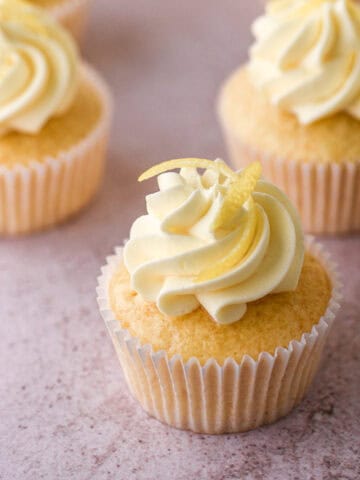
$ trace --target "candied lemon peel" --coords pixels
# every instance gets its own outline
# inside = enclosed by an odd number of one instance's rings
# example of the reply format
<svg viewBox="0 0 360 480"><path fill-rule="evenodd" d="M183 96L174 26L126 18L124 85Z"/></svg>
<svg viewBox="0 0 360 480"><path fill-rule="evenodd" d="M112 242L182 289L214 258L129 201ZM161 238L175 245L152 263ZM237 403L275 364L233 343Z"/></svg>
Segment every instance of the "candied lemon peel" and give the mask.
<svg viewBox="0 0 360 480"><path fill-rule="evenodd" d="M236 173L230 184L219 213L214 221L213 227L214 231L219 229L230 230L235 227L234 222L240 209L251 196L262 173L262 168L260 162L254 162L244 169L239 173Z"/></svg>
<svg viewBox="0 0 360 480"><path fill-rule="evenodd" d="M249 209L242 218L239 225L239 232L237 236L235 245L226 256L209 267L200 272L196 279L199 282L208 281L221 276L247 257L256 236L259 217L255 203L252 198L249 201Z"/></svg>
<svg viewBox="0 0 360 480"><path fill-rule="evenodd" d="M226 256L221 259L199 273L196 279L199 282L209 281L220 276L230 270L247 256L257 236L259 220L259 213L252 196L257 183L261 176L262 168L260 162L254 162L240 172L235 172L222 161L216 162L207 159L193 158L184 158L166 161L152 167L141 174L138 180L141 182L173 169L190 167L194 168L215 170L229 179L229 185L219 212L216 217L212 226L214 233L220 231L231 231L235 229L239 230L238 236L235 245ZM247 201L246 210L239 220L239 211L243 206Z"/></svg>
<svg viewBox="0 0 360 480"><path fill-rule="evenodd" d="M170 160L157 164L149 169L142 173L138 179L139 182L149 179L168 171L173 169L182 168L186 168L190 167L204 169L212 169L218 171L227 177L232 177L237 176L235 172L223 162L215 162L211 160L207 159L195 158L184 158L180 159L176 159Z"/></svg>

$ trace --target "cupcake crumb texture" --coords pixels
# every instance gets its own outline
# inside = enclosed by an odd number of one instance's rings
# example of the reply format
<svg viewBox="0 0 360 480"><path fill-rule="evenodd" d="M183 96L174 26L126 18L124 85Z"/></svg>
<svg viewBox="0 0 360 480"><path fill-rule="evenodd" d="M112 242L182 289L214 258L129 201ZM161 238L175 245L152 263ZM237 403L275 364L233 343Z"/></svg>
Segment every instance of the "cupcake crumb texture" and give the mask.
<svg viewBox="0 0 360 480"><path fill-rule="evenodd" d="M261 352L265 351L273 354L277 346L287 347L291 340L300 338L304 332L310 332L313 326L324 313L331 295L331 284L326 272L318 260L307 253L298 287L295 292L275 294L249 304L247 312L241 320L230 325L217 325L202 308L182 317L173 317L162 315L154 304L145 301L131 290L129 283L129 275L122 263L110 282L109 290L111 306L122 327L128 329L132 335L140 339L141 344L152 344L155 351L166 350L170 357L180 353L185 361L195 356L203 363L213 356L221 365L228 356L240 361L246 354L256 359Z"/></svg>

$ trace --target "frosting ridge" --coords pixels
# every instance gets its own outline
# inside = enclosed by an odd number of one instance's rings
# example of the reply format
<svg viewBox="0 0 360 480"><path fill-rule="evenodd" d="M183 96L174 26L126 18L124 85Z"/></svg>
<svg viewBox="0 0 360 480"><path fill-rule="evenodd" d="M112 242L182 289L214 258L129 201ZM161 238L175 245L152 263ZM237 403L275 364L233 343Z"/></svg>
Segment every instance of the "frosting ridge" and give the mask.
<svg viewBox="0 0 360 480"><path fill-rule="evenodd" d="M301 124L308 124L339 112L346 112L360 120L360 7L352 0L273 0L268 3L265 15L256 20L253 26L253 31L256 41L251 49L249 69L252 80L256 86L266 91L272 103L296 115Z"/></svg>
<svg viewBox="0 0 360 480"><path fill-rule="evenodd" d="M0 133L4 134L13 130L30 134L36 134L50 118L65 113L72 103L78 87L78 60L77 47L67 32L48 15L43 11L21 0L0 0Z"/></svg>
<svg viewBox="0 0 360 480"><path fill-rule="evenodd" d="M168 315L177 316L189 313L202 305L216 322L223 324L233 323L245 315L247 303L259 299L268 294L292 290L296 288L302 266L304 253L303 235L298 215L288 199L278 188L258 177L259 167L255 164L240 172L226 175L220 171L225 164L221 161L211 162L202 175L197 171L195 158L194 167L182 167L179 173L165 171L158 176L159 191L146 197L147 214L138 218L132 226L129 240L124 247L124 261L131 278L132 288L148 301L155 302L161 312ZM252 186L251 191L244 198L232 194L236 182L246 188ZM237 211L228 205L239 201Z"/></svg>

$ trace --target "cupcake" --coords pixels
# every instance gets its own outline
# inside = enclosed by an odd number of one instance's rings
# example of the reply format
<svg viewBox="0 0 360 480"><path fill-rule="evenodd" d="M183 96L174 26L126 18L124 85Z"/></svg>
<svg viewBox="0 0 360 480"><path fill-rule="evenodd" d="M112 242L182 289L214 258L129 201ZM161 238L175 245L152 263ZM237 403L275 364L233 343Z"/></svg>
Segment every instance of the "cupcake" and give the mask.
<svg viewBox="0 0 360 480"><path fill-rule="evenodd" d="M0 60L1 71L0 86L0 234L14 234L27 233L48 227L63 221L83 208L91 199L97 191L102 178L109 125L110 100L107 88L97 73L89 66L80 61L74 41L66 31L43 11L18 0L0 0L0 28L2 33L0 41L3 54Z"/></svg>
<svg viewBox="0 0 360 480"><path fill-rule="evenodd" d="M46 8L51 15L58 21L62 23L73 35L79 42L83 37L87 23L89 10L89 0L26 0L30 3L37 7Z"/></svg>
<svg viewBox="0 0 360 480"><path fill-rule="evenodd" d="M238 167L242 167L255 160L261 161L266 177L284 190L299 210L305 231L317 233L343 233L360 230L360 5L352 0L304 0L290 1L268 1L264 15L254 22L253 30L256 40L250 51L250 61L235 71L225 83L221 91L218 108L220 119L232 161Z"/></svg>
<svg viewBox="0 0 360 480"><path fill-rule="evenodd" d="M121 363L126 380L133 395L147 412L163 422L178 428L211 434L246 431L274 421L290 412L303 398L317 370L324 344L338 308L339 286L335 269L320 246L309 237L305 242L297 212L283 192L261 177L261 165L255 162L238 173L234 172L221 161L186 159L167 162L144 173L141 180L158 175L158 191L146 197L147 213L133 222L129 239L110 256L99 280L98 303ZM180 167L180 172L168 171ZM201 175L196 168L204 169Z"/></svg>

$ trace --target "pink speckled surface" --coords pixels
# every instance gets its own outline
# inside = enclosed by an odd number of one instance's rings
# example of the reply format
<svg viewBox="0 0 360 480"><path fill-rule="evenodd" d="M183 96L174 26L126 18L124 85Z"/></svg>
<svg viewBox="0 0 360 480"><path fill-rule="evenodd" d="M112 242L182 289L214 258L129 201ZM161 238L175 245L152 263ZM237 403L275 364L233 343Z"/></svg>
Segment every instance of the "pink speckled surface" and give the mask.
<svg viewBox="0 0 360 480"><path fill-rule="evenodd" d="M0 480L36 480L40 479L83 480L121 479L132 480L172 479L222 480L278 480L354 480L360 477L360 237L323 240L345 273L345 301L327 349L323 367L307 398L293 414L275 425L242 435L207 437L170 429L145 415L128 393L113 349L97 310L95 295L96 277L105 258L127 233L132 220L144 209L143 194L149 186L135 183L136 175L146 166L169 157L197 155L213 157L225 154L214 112L214 97L222 79L244 58L250 37L248 26L258 7L254 1L224 0L196 0L189 2L158 0L101 0L94 2L93 19L86 50L88 58L102 70L114 89L117 108L105 187L95 203L84 214L62 228L29 238L0 241Z"/></svg>

